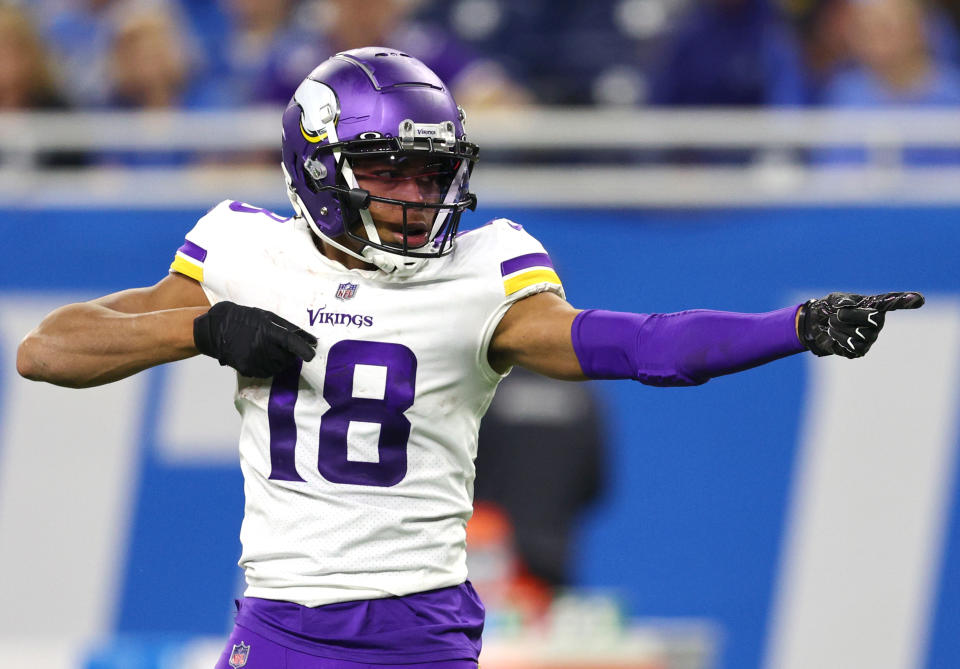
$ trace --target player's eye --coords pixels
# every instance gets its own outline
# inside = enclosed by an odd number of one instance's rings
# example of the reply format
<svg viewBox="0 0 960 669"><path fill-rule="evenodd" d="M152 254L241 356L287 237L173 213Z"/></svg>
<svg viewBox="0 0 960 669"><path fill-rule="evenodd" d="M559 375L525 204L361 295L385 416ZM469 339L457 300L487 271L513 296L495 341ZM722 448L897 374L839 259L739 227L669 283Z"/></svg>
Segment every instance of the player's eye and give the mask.
<svg viewBox="0 0 960 669"><path fill-rule="evenodd" d="M436 172L421 173L415 177L418 182L424 185L436 186L440 184L442 179L445 175L443 173L434 171Z"/></svg>
<svg viewBox="0 0 960 669"><path fill-rule="evenodd" d="M390 170L386 169L384 170L377 170L362 173L358 172L356 174L357 178L367 179L390 180L397 180L403 177L395 170Z"/></svg>
<svg viewBox="0 0 960 669"><path fill-rule="evenodd" d="M421 172L412 174L408 172L403 172L396 170L374 170L374 171L363 173L355 173L357 178L362 179L374 179L382 181L397 182L416 181L422 183L436 183L445 175L438 171Z"/></svg>

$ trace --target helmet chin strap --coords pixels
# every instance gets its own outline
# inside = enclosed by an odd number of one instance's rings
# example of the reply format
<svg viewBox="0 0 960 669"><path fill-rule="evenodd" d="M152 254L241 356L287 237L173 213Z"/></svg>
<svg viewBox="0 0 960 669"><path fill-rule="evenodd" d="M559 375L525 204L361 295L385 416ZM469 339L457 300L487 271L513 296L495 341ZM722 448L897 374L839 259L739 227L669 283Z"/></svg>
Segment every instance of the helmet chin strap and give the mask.
<svg viewBox="0 0 960 669"><path fill-rule="evenodd" d="M426 258L413 258L383 251L372 246L367 245L362 249L361 254L366 261L375 265L384 271L399 278L407 277L417 272L424 264ZM376 230L375 225L368 209L360 209L359 213L368 239L378 244L382 243Z"/></svg>
<svg viewBox="0 0 960 669"><path fill-rule="evenodd" d="M398 278L405 278L413 275L422 268L427 258L412 258L382 251L371 246L365 246L362 252L365 261L372 263L391 276Z"/></svg>
<svg viewBox="0 0 960 669"><path fill-rule="evenodd" d="M425 258L410 258L382 251L371 246L364 246L360 253L348 248L331 238L320 230L293 185L292 180L285 166L281 163L287 184L287 193L296 215L305 219L314 234L321 238L324 242L359 260L374 265L391 277L399 279L413 275L422 267L426 260ZM369 232L372 227L374 237L379 244L379 237L376 233L372 218L367 210L360 210L365 229Z"/></svg>

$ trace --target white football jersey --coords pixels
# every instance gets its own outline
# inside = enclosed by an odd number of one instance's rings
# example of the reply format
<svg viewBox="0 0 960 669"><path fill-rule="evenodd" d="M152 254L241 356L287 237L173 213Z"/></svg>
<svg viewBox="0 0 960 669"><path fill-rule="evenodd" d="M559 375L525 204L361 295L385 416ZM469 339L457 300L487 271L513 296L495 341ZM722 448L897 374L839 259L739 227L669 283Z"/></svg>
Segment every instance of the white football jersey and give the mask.
<svg viewBox="0 0 960 669"><path fill-rule="evenodd" d="M505 218L459 236L452 254L429 261L412 277L394 280L380 270L349 270L319 253L305 222L226 200L200 219L177 254L171 269L200 281L211 303L225 300L269 310L307 330L319 339L315 358L269 379L239 377L235 403L242 417L239 450L245 485L245 513L241 533L248 596L290 601L307 606L408 594L462 583L466 579L465 526L471 514L478 426L501 378L488 364L487 351L495 327L512 302L542 291L564 292L541 243Z"/></svg>

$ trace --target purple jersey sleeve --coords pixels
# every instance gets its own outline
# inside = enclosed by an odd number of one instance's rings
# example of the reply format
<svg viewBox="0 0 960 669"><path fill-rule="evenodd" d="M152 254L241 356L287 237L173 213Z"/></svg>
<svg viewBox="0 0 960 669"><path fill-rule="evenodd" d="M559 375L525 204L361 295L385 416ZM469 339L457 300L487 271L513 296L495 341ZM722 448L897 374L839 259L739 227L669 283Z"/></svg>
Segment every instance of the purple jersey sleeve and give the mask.
<svg viewBox="0 0 960 669"><path fill-rule="evenodd" d="M585 376L596 379L614 379L633 378L647 385L664 386L699 385L714 377L744 370L805 350L796 333L795 324L796 312L800 305L766 313L749 314L702 310L695 310L666 314L634 314L595 310L582 311L574 320L571 333L575 351Z"/></svg>

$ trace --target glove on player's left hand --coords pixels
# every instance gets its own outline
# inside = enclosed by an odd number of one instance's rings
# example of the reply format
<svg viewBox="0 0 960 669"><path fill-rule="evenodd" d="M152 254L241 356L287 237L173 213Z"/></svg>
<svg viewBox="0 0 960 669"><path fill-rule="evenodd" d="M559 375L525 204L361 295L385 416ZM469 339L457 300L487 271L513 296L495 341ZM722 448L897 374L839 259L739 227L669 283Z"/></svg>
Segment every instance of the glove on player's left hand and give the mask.
<svg viewBox="0 0 960 669"><path fill-rule="evenodd" d="M857 358L865 355L877 338L883 326L886 312L898 309L913 309L921 307L925 301L923 295L917 292L896 292L867 296L836 292L821 299L808 301L802 306L798 326L798 333L805 346L818 356L835 354L850 358Z"/></svg>

